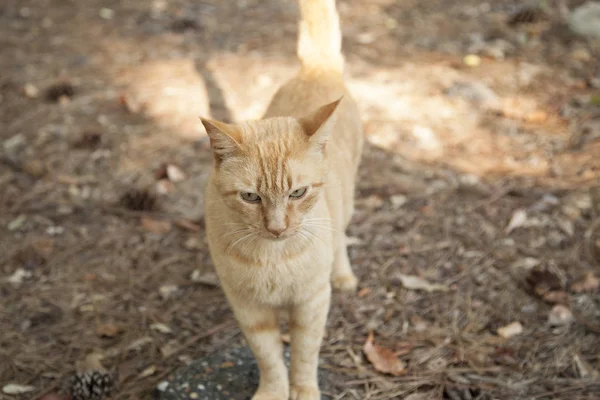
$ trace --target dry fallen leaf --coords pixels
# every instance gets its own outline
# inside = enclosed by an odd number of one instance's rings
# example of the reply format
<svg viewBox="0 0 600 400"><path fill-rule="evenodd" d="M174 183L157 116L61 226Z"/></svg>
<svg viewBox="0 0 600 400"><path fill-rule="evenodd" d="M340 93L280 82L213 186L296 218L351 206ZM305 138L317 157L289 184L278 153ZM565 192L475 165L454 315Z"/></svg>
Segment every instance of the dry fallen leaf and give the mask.
<svg viewBox="0 0 600 400"><path fill-rule="evenodd" d="M357 296L362 298L363 297L367 296L370 292L371 294L371 288L365 287L358 292Z"/></svg>
<svg viewBox="0 0 600 400"><path fill-rule="evenodd" d="M157 367L153 365L149 367L148 367L141 372L138 376L140 379L148 377L155 374L157 370Z"/></svg>
<svg viewBox="0 0 600 400"><path fill-rule="evenodd" d="M170 357L174 354L178 352L180 348L177 343L177 342L173 341L169 341L166 345L162 346L160 350L163 357L166 358Z"/></svg>
<svg viewBox="0 0 600 400"><path fill-rule="evenodd" d="M371 332L368 337L368 338L363 347L363 350L367 358L372 364L377 371L390 374L395 376L399 376L403 375L407 372L405 363L397 357L395 353L391 350L380 346L374 343L373 333Z"/></svg>
<svg viewBox="0 0 600 400"><path fill-rule="evenodd" d="M76 370L81 373L84 373L93 371L97 371L106 372L106 370L102 363L103 358L104 360L104 355L96 352L97 353L91 353L87 355L84 359L76 361Z"/></svg>
<svg viewBox="0 0 600 400"><path fill-rule="evenodd" d="M22 394L34 391L36 387L27 385L12 384L8 384L2 387L2 389L3 393L13 395Z"/></svg>
<svg viewBox="0 0 600 400"><path fill-rule="evenodd" d="M146 345L153 342L152 338L148 336L144 336L136 340L129 344L126 348L126 350L139 350L145 346Z"/></svg>
<svg viewBox="0 0 600 400"><path fill-rule="evenodd" d="M600 279L592 272L588 272L582 280L575 283L571 285L571 290L576 293L591 292L595 291L599 288L600 284Z"/></svg>
<svg viewBox="0 0 600 400"><path fill-rule="evenodd" d="M182 169L177 166L173 164L168 164L166 167L166 174L169 180L173 182L180 182L186 179L187 178L185 174Z"/></svg>
<svg viewBox="0 0 600 400"><path fill-rule="evenodd" d="M527 213L524 209L520 209L515 211L510 220L505 230L506 235L507 234L520 227L526 222L527 218Z"/></svg>
<svg viewBox="0 0 600 400"><path fill-rule="evenodd" d="M523 331L523 327L521 323L517 321L502 327L497 330L498 335L504 338L508 338L521 334Z"/></svg>
<svg viewBox="0 0 600 400"><path fill-rule="evenodd" d="M172 329L168 326L166 324L160 323L153 323L155 324L151 324L150 327L151 329L161 333L167 334L172 333Z"/></svg>
<svg viewBox="0 0 600 400"><path fill-rule="evenodd" d="M141 217L141 223L143 228L148 231L157 234L163 234L168 233L171 229L171 222L163 220L158 220L146 217Z"/></svg>
<svg viewBox="0 0 600 400"><path fill-rule="evenodd" d="M201 274L199 270L194 270L190 278L192 282L214 287L219 287L220 283L218 277L215 273L209 273Z"/></svg>
<svg viewBox="0 0 600 400"><path fill-rule="evenodd" d="M96 334L100 337L108 338L112 338L118 335L121 331L121 330L117 325L108 323L110 324L102 324L97 326L96 330Z"/></svg>
<svg viewBox="0 0 600 400"><path fill-rule="evenodd" d="M569 302L569 294L563 291L550 291L548 292L547 292L542 295L542 299L547 303L552 304L568 304Z"/></svg>
<svg viewBox="0 0 600 400"><path fill-rule="evenodd" d="M399 273L397 276L401 282L403 286L407 289L416 290L423 290L427 292L442 291L446 291L449 289L446 285L438 284L432 284L425 280L419 277L410 275L406 275Z"/></svg>

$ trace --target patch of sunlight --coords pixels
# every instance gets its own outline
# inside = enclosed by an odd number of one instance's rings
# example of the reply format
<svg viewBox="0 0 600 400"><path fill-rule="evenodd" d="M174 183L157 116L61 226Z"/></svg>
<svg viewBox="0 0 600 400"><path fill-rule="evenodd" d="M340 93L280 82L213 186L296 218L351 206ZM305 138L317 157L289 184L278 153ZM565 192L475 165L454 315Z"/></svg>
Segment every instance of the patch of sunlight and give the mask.
<svg viewBox="0 0 600 400"><path fill-rule="evenodd" d="M140 113L153 119L158 125L183 138L198 138L205 134L199 119L200 115L209 115L209 101L206 85L192 60L184 59L172 59L144 63L138 66L128 67L119 78L119 83L124 86L124 100L129 111L133 113Z"/></svg>
<svg viewBox="0 0 600 400"><path fill-rule="evenodd" d="M294 60L283 58L265 57L255 54L242 55L240 54L225 53L216 55L207 63L207 67L212 73L218 86L221 88L231 116L234 121L241 121L261 118L265 111L271 99L282 83L294 75L298 68L298 63Z"/></svg>

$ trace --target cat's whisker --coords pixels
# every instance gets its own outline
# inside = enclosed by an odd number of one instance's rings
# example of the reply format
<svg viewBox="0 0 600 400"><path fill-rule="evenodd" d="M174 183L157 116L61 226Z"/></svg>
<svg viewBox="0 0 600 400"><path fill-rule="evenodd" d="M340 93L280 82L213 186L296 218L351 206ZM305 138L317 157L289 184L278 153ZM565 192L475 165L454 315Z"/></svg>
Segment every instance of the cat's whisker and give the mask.
<svg viewBox="0 0 600 400"><path fill-rule="evenodd" d="M322 218L318 217L320 218L308 218L303 221L303 222L307 222L324 221L332 221L332 219L330 218Z"/></svg>
<svg viewBox="0 0 600 400"><path fill-rule="evenodd" d="M301 225L306 226L313 227L327 230L343 235L345 235L345 233L338 230L329 226L318 224L304 223Z"/></svg>
<svg viewBox="0 0 600 400"><path fill-rule="evenodd" d="M245 244L244 248L247 248L253 243L258 240L260 236L259 235L255 233L255 235Z"/></svg>
<svg viewBox="0 0 600 400"><path fill-rule="evenodd" d="M256 234L254 233L256 232L250 232L250 233L245 235L240 238L239 238L229 245L226 251L228 253L239 243L248 238Z"/></svg>
<svg viewBox="0 0 600 400"><path fill-rule="evenodd" d="M307 235L307 237L308 237L315 240L323 241L324 240L320 237L314 232L308 229L304 228L301 231ZM313 241L312 239L311 242Z"/></svg>
<svg viewBox="0 0 600 400"><path fill-rule="evenodd" d="M228 232L227 232L219 237L219 240L221 240L233 235L238 234L244 232L250 231L250 229L251 228L247 227L245 228L244 228Z"/></svg>

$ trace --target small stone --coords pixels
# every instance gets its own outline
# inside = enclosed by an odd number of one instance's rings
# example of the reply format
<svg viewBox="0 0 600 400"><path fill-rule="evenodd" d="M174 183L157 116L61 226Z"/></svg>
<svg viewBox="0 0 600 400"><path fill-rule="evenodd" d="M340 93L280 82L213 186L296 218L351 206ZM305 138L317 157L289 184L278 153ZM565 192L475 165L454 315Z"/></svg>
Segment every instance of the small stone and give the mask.
<svg viewBox="0 0 600 400"><path fill-rule="evenodd" d="M99 16L103 19L108 20L112 19L115 15L116 14L114 10L107 8L101 8L99 12Z"/></svg>
<svg viewBox="0 0 600 400"><path fill-rule="evenodd" d="M508 338L521 334L523 331L523 327L521 323L517 321L502 327L497 330L498 335L504 338Z"/></svg>
<svg viewBox="0 0 600 400"><path fill-rule="evenodd" d="M157 390L163 392L168 388L170 383L167 381L161 381L157 386Z"/></svg>
<svg viewBox="0 0 600 400"><path fill-rule="evenodd" d="M31 98L37 98L39 95L39 89L34 85L30 83L28 83L24 85L23 91L26 97Z"/></svg>
<svg viewBox="0 0 600 400"><path fill-rule="evenodd" d="M560 326L567 325L573 322L574 318L572 313L566 306L562 305L555 305L552 309L548 317L548 322L550 326Z"/></svg>

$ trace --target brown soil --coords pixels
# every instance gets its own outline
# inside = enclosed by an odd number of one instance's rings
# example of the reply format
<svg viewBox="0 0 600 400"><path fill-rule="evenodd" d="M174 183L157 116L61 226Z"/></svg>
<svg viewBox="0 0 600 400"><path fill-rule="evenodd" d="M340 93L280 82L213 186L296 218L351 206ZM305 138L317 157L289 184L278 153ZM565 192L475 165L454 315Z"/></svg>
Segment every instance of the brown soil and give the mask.
<svg viewBox="0 0 600 400"><path fill-rule="evenodd" d="M368 142L359 178L356 215L348 234L354 239L350 257L361 280L359 295L335 296L322 353L325 365L339 376L337 399L394 399L422 392L435 399L600 399L600 298L597 281L600 259L600 178L599 45L571 34L553 1L542 17L513 17L518 1L346 0L340 2L349 85L361 108ZM0 6L0 297L0 384L34 385L37 391L5 398L27 399L55 389L89 353L102 353L104 367L121 373L114 399L144 399L165 375L184 363L243 341L220 289L214 283L202 225L202 190L212 160L197 117L204 114L229 121L259 117L277 87L296 70L295 47L297 10L295 0L229 1L4 0ZM409 368L403 377L379 374L361 352L370 330L378 344L398 352ZM414 275L449 289L430 292L403 287L398 274ZM547 322L555 301L563 302L573 315L573 322L554 326ZM496 330L518 320L524 331L510 338L500 338Z"/></svg>

